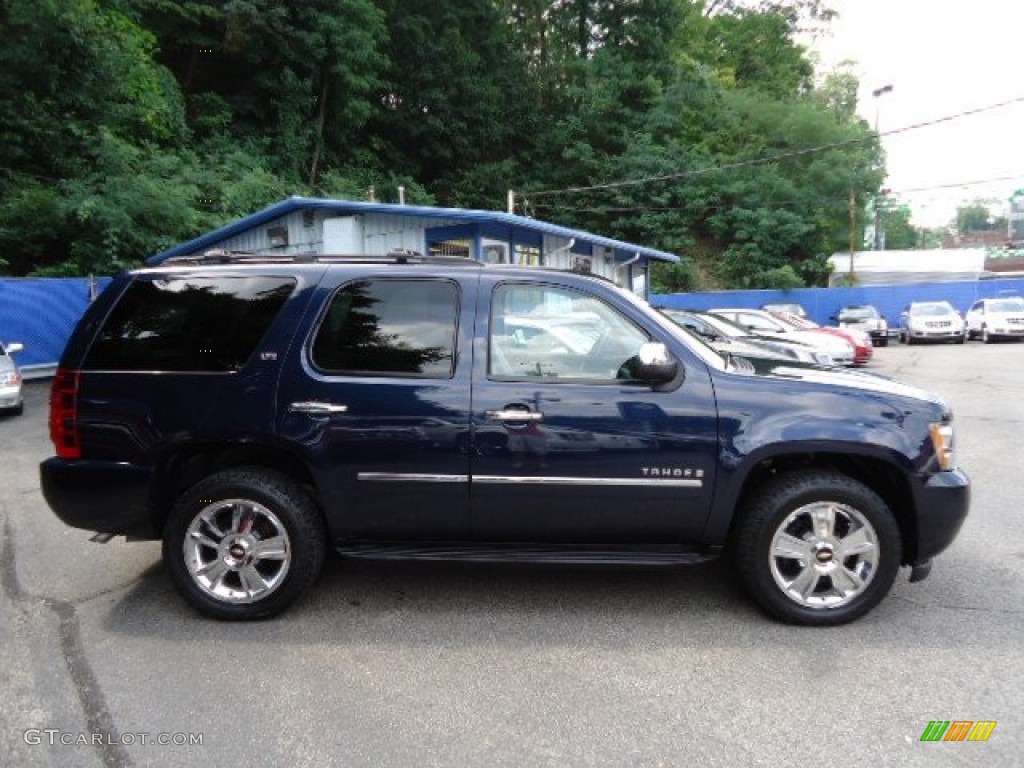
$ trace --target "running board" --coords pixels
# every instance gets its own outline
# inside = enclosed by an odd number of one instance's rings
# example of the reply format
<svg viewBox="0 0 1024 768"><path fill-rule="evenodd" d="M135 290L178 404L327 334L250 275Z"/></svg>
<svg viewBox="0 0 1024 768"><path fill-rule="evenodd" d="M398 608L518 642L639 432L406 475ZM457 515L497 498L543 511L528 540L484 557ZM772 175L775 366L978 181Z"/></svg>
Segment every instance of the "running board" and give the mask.
<svg viewBox="0 0 1024 768"><path fill-rule="evenodd" d="M667 566L699 563L718 558L721 548L708 548L699 551L693 550L638 547L630 548L538 545L507 543L496 544L436 543L387 543L346 541L335 544L336 551L344 557L383 560L455 561L485 563L531 563L609 565L627 564L632 565Z"/></svg>

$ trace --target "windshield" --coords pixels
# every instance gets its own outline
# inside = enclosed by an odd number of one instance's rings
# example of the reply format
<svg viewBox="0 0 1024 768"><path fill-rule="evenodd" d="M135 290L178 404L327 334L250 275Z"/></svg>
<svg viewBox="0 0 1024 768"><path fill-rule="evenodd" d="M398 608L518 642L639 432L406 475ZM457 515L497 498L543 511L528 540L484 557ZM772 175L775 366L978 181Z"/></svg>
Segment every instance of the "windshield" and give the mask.
<svg viewBox="0 0 1024 768"><path fill-rule="evenodd" d="M772 314L783 323L795 329L806 330L818 328L818 324L806 318L787 312L776 312Z"/></svg>
<svg viewBox="0 0 1024 768"><path fill-rule="evenodd" d="M878 311L872 307L852 307L842 309L839 314L839 321L851 321L871 319L878 317Z"/></svg>
<svg viewBox="0 0 1024 768"><path fill-rule="evenodd" d="M701 319L714 328L724 336L731 338L748 338L754 336L748 330L736 323L728 319L723 317L708 314L701 315Z"/></svg>
<svg viewBox="0 0 1024 768"><path fill-rule="evenodd" d="M932 303L930 304L918 304L910 306L910 314L914 315L931 316L942 316L954 313L954 311L950 305L945 303Z"/></svg>
<svg viewBox="0 0 1024 768"><path fill-rule="evenodd" d="M802 317L806 315L806 313L801 305L797 303L770 303L763 305L762 309L769 311L777 311L790 313Z"/></svg>
<svg viewBox="0 0 1024 768"><path fill-rule="evenodd" d="M993 312L1007 313L1010 312L1024 312L1024 299L1020 298L993 299L989 304L989 310Z"/></svg>

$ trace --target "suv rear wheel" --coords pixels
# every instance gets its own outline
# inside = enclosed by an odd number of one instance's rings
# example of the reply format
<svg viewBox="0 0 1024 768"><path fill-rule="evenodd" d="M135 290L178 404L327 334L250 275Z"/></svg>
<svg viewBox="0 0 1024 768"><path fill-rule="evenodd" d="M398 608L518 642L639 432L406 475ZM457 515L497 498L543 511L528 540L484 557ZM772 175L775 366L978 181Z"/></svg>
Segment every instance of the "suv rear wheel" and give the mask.
<svg viewBox="0 0 1024 768"><path fill-rule="evenodd" d="M868 612L887 594L899 569L901 541L898 525L884 501L863 483L833 471L808 470L782 476L759 488L744 510L735 538L736 568L745 587L766 612L783 621L805 625L828 626L850 622Z"/></svg>
<svg viewBox="0 0 1024 768"><path fill-rule="evenodd" d="M175 585L188 602L203 613L219 619L236 620L269 617L285 609L313 583L323 564L326 547L325 528L316 508L305 492L287 476L264 468L239 468L222 471L203 479L179 497L164 528L163 555Z"/></svg>

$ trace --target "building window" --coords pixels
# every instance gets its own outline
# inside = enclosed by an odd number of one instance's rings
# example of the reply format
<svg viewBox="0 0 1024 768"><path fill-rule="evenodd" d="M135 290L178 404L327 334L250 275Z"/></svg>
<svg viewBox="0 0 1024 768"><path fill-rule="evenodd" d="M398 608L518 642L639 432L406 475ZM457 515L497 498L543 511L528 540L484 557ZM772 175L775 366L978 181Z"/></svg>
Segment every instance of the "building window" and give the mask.
<svg viewBox="0 0 1024 768"><path fill-rule="evenodd" d="M529 246L520 244L516 244L515 249L515 263L520 265L529 266L543 266L544 262L540 249L535 246Z"/></svg>
<svg viewBox="0 0 1024 768"><path fill-rule="evenodd" d="M470 239L449 239L432 242L429 247L430 251L430 255L441 257L457 257L470 258L474 241Z"/></svg>

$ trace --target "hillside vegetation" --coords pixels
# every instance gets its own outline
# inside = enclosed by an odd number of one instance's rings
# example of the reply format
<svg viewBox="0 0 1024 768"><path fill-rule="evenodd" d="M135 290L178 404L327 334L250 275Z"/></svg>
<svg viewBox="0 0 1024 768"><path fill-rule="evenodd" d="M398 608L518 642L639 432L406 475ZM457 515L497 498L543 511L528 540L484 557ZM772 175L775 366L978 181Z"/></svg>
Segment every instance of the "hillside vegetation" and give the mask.
<svg viewBox="0 0 1024 768"><path fill-rule="evenodd" d="M508 189L516 191L516 212L678 253L692 260L658 273L659 289L690 288L697 277L720 286L781 287L825 284L828 254L848 244L850 194L863 201L884 175L877 136L856 114L857 80L845 69L819 77L796 38L808 26L825 29L831 14L815 0L732 2L718 0L313 0L0 0L0 271L11 275L112 273L159 251L293 194L396 201L400 184L408 202L505 210Z"/></svg>

